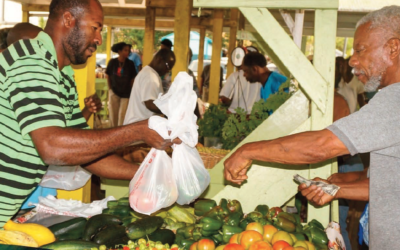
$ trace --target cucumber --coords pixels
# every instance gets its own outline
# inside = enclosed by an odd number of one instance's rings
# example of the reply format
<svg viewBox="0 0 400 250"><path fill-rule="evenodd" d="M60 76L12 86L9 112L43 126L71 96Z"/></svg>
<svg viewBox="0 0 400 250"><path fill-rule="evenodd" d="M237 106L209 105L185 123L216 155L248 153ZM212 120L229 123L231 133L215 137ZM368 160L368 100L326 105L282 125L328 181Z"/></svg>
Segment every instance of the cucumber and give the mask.
<svg viewBox="0 0 400 250"><path fill-rule="evenodd" d="M106 245L111 241L117 239L127 236L125 230L127 229L123 226L119 225L108 225L98 233L96 235L93 240L94 243L101 245L105 244Z"/></svg>
<svg viewBox="0 0 400 250"><path fill-rule="evenodd" d="M107 248L111 248L113 249L117 248L117 249L119 248L115 246L121 245L124 246L122 245L127 245L129 240L129 238L125 235L124 237L117 239L113 239L107 243L105 244Z"/></svg>
<svg viewBox="0 0 400 250"><path fill-rule="evenodd" d="M121 225L126 226L137 220L137 218L131 216L127 216L127 217L122 218L122 222L123 224Z"/></svg>
<svg viewBox="0 0 400 250"><path fill-rule="evenodd" d="M156 242L159 241L163 243L161 244L167 244L171 245L174 244L175 238L175 233L172 231L168 229L158 229L152 233L148 235L149 240Z"/></svg>
<svg viewBox="0 0 400 250"><path fill-rule="evenodd" d="M80 217L76 218L75 218L59 223L55 224L49 227L49 229L55 236L58 240L76 240L82 238L84 229L87 222L86 218Z"/></svg>
<svg viewBox="0 0 400 250"><path fill-rule="evenodd" d="M129 197L123 197L118 200L118 205L121 205L129 207L130 206L129 201Z"/></svg>
<svg viewBox="0 0 400 250"><path fill-rule="evenodd" d="M83 240L90 241L104 226L111 225L118 225L122 224L122 222L117 216L106 214L101 214L90 217L86 224L83 235Z"/></svg>
<svg viewBox="0 0 400 250"><path fill-rule="evenodd" d="M118 201L114 200L110 200L112 201L108 201L107 204L107 208L113 208L117 206L118 205Z"/></svg>
<svg viewBox="0 0 400 250"><path fill-rule="evenodd" d="M121 218L125 217L130 216L131 208L129 206L121 205L116 205L118 206L114 207L114 211L113 215L116 215L121 217Z"/></svg>
<svg viewBox="0 0 400 250"><path fill-rule="evenodd" d="M97 248L100 246L99 245L93 242L84 241L80 240L67 240L65 241L58 241L45 245L44 245L39 248L45 249L64 250L89 250L93 248Z"/></svg>
<svg viewBox="0 0 400 250"><path fill-rule="evenodd" d="M143 237L152 233L162 226L164 222L162 218L157 216L151 216L146 218L140 219L130 224L126 227L126 231L129 238L132 240L138 239Z"/></svg>

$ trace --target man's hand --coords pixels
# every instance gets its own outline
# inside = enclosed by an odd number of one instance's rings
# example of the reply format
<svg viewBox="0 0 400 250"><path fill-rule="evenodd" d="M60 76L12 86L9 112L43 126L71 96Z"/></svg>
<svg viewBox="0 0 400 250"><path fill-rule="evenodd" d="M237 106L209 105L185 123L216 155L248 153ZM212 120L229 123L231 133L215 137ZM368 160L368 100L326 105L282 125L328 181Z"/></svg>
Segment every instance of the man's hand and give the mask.
<svg viewBox="0 0 400 250"><path fill-rule="evenodd" d="M153 130L148 127L148 120L144 120L137 123L135 124L139 127L141 127L142 135L142 139L146 144L150 145L150 146L160 150L164 150L173 145L171 144L180 144L181 140L177 138L172 141L168 139L163 139L157 132Z"/></svg>
<svg viewBox="0 0 400 250"><path fill-rule="evenodd" d="M331 202L335 197L330 195L323 192L322 188L314 185L309 186L308 188L306 184L302 184L300 185L299 185L298 189L305 198L313 204L317 206L322 206L326 204ZM312 180L326 182L332 184L328 181L323 179L317 178L315 178Z"/></svg>
<svg viewBox="0 0 400 250"><path fill-rule="evenodd" d="M92 94L94 95L88 97L84 99L85 107L90 113L95 113L101 110L102 106L101 100L99 98L96 94Z"/></svg>
<svg viewBox="0 0 400 250"><path fill-rule="evenodd" d="M225 179L232 182L240 185L242 182L248 178L247 174L247 170L251 165L253 160L247 159L244 157L241 149L238 149L235 153L230 156L224 163L224 175Z"/></svg>

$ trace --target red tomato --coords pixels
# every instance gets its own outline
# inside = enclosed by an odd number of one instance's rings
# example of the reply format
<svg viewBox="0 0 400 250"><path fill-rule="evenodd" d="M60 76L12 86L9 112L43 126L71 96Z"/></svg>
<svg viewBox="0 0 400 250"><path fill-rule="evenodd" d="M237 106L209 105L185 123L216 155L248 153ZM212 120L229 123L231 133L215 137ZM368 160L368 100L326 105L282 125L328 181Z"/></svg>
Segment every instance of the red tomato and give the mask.
<svg viewBox="0 0 400 250"><path fill-rule="evenodd" d="M289 246L290 247L291 247L289 243L288 243L285 241L281 240L276 242L273 244L273 250L283 250L284 248Z"/></svg>
<svg viewBox="0 0 400 250"><path fill-rule="evenodd" d="M197 250L215 250L215 245L214 241L213 241L209 239L200 239L202 240L198 241L197 248ZM192 250L191 248L190 250Z"/></svg>
<svg viewBox="0 0 400 250"><path fill-rule="evenodd" d="M249 249L250 245L255 242L264 240L263 239L263 237L259 232L251 230L249 230L241 233L240 243L246 250Z"/></svg>
<svg viewBox="0 0 400 250"><path fill-rule="evenodd" d="M227 244L224 249L225 250L245 250L243 246L239 244L231 243L229 244Z"/></svg>
<svg viewBox="0 0 400 250"><path fill-rule="evenodd" d="M197 250L198 242L193 243L190 247L189 250Z"/></svg>
<svg viewBox="0 0 400 250"><path fill-rule="evenodd" d="M239 244L238 240L239 234L240 233L236 234L235 234L232 236L231 237L228 243L232 243Z"/></svg>
<svg viewBox="0 0 400 250"><path fill-rule="evenodd" d="M252 244L251 245L249 249L250 250L273 250L271 245L267 242L262 241L258 241Z"/></svg>

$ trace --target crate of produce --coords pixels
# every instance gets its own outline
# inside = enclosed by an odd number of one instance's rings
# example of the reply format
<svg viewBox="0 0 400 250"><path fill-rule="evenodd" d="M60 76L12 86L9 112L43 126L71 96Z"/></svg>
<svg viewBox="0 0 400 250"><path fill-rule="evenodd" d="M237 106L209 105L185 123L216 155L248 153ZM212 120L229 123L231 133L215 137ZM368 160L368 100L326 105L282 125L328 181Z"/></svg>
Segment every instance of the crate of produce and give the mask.
<svg viewBox="0 0 400 250"><path fill-rule="evenodd" d="M199 153L201 157L206 168L207 169L211 169L220 161L231 151L227 150L219 149L204 147L197 147Z"/></svg>

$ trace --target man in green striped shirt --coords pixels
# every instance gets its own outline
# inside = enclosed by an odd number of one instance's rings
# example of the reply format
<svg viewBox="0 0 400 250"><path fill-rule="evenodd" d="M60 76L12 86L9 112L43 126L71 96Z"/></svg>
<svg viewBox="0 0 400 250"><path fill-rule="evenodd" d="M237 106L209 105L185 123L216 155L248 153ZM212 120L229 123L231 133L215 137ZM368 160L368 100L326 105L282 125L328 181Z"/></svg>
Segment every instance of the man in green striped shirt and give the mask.
<svg viewBox="0 0 400 250"><path fill-rule="evenodd" d="M33 189L37 186L49 165L84 165L86 169L99 176L116 179L131 179L138 167L113 154L116 149L129 145L135 141L142 140L154 147L164 149L172 144L169 140L163 140L156 132L149 129L146 121L121 127L104 130L88 130L86 122L79 108L76 88L70 64L84 64L102 42L101 33L103 22L103 13L100 3L96 0L53 0L50 5L50 13L46 28L35 39L18 41L0 54L0 228L17 212L20 206Z"/></svg>

